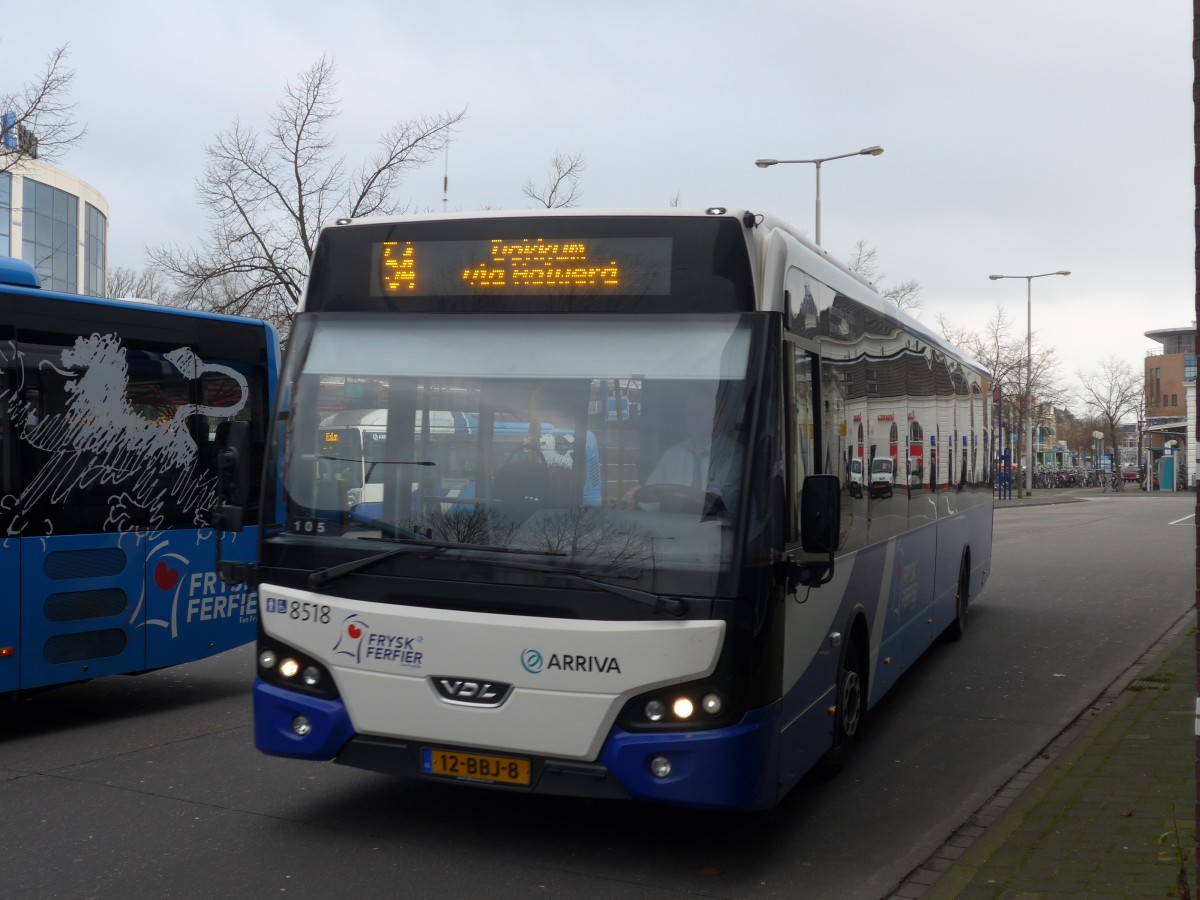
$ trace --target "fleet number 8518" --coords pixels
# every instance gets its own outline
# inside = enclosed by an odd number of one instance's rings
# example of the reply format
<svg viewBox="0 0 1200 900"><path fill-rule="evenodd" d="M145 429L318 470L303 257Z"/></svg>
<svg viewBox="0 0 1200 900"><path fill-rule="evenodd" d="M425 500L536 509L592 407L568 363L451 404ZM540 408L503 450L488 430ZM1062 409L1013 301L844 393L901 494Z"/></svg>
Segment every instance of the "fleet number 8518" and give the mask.
<svg viewBox="0 0 1200 900"><path fill-rule="evenodd" d="M289 618L303 622L313 622L327 625L330 621L331 611L331 606L304 601L293 601L289 606L288 614Z"/></svg>

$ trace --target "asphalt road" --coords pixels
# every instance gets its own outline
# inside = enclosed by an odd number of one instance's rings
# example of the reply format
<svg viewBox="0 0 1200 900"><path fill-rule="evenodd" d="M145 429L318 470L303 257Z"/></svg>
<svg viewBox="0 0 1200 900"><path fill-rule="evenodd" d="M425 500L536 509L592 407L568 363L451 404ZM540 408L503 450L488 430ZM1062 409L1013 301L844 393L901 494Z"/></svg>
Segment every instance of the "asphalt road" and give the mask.
<svg viewBox="0 0 1200 900"><path fill-rule="evenodd" d="M867 739L840 778L804 783L772 813L735 816L556 798L537 798L394 780L360 771L267 758L252 747L249 693L253 664L251 648L141 678L115 678L53 691L0 708L0 896L27 897L478 897L883 897L1076 716L1193 604L1196 538L1193 496L1129 494L1064 505L996 510L993 572L961 643L936 645L873 712Z"/></svg>

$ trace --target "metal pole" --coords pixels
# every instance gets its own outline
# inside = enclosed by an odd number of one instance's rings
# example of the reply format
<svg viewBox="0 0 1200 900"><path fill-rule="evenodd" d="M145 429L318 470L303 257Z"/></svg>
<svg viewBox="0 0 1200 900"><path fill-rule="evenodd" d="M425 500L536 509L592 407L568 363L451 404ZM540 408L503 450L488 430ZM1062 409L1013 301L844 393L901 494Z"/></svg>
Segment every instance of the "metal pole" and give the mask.
<svg viewBox="0 0 1200 900"><path fill-rule="evenodd" d="M1031 339L1031 288L1032 276L1026 278L1027 282L1027 365L1026 410L1027 418L1026 427L1027 455L1026 478L1026 497L1031 497L1033 455L1032 442L1033 427L1032 422L1032 362Z"/></svg>
<svg viewBox="0 0 1200 900"><path fill-rule="evenodd" d="M821 246L821 205L820 180L821 164L823 160L815 160L816 180L815 203L815 242L817 246Z"/></svg>

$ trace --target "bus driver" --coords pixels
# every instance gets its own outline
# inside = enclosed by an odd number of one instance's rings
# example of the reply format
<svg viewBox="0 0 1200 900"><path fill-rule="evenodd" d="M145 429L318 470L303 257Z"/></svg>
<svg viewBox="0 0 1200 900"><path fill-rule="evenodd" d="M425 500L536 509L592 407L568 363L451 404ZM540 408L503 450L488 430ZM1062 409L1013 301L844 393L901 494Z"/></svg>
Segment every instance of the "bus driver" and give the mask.
<svg viewBox="0 0 1200 900"><path fill-rule="evenodd" d="M693 391L684 402L686 436L665 450L643 484L631 492L638 508L650 512L665 511L688 512L701 507L706 514L734 511L739 497L743 454L741 444L721 427L714 440L715 397L713 391Z"/></svg>

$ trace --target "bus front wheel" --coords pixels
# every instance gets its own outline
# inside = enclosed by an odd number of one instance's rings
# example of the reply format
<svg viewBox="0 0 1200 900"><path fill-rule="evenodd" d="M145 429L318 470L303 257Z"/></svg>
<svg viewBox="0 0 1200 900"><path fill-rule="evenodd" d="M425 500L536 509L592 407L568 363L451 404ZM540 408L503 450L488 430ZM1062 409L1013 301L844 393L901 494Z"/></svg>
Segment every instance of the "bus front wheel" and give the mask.
<svg viewBox="0 0 1200 900"><path fill-rule="evenodd" d="M860 736L866 712L866 686L864 660L857 641L850 637L838 673L834 728L833 745L821 760L820 767L821 774L826 777L834 776L843 768Z"/></svg>

